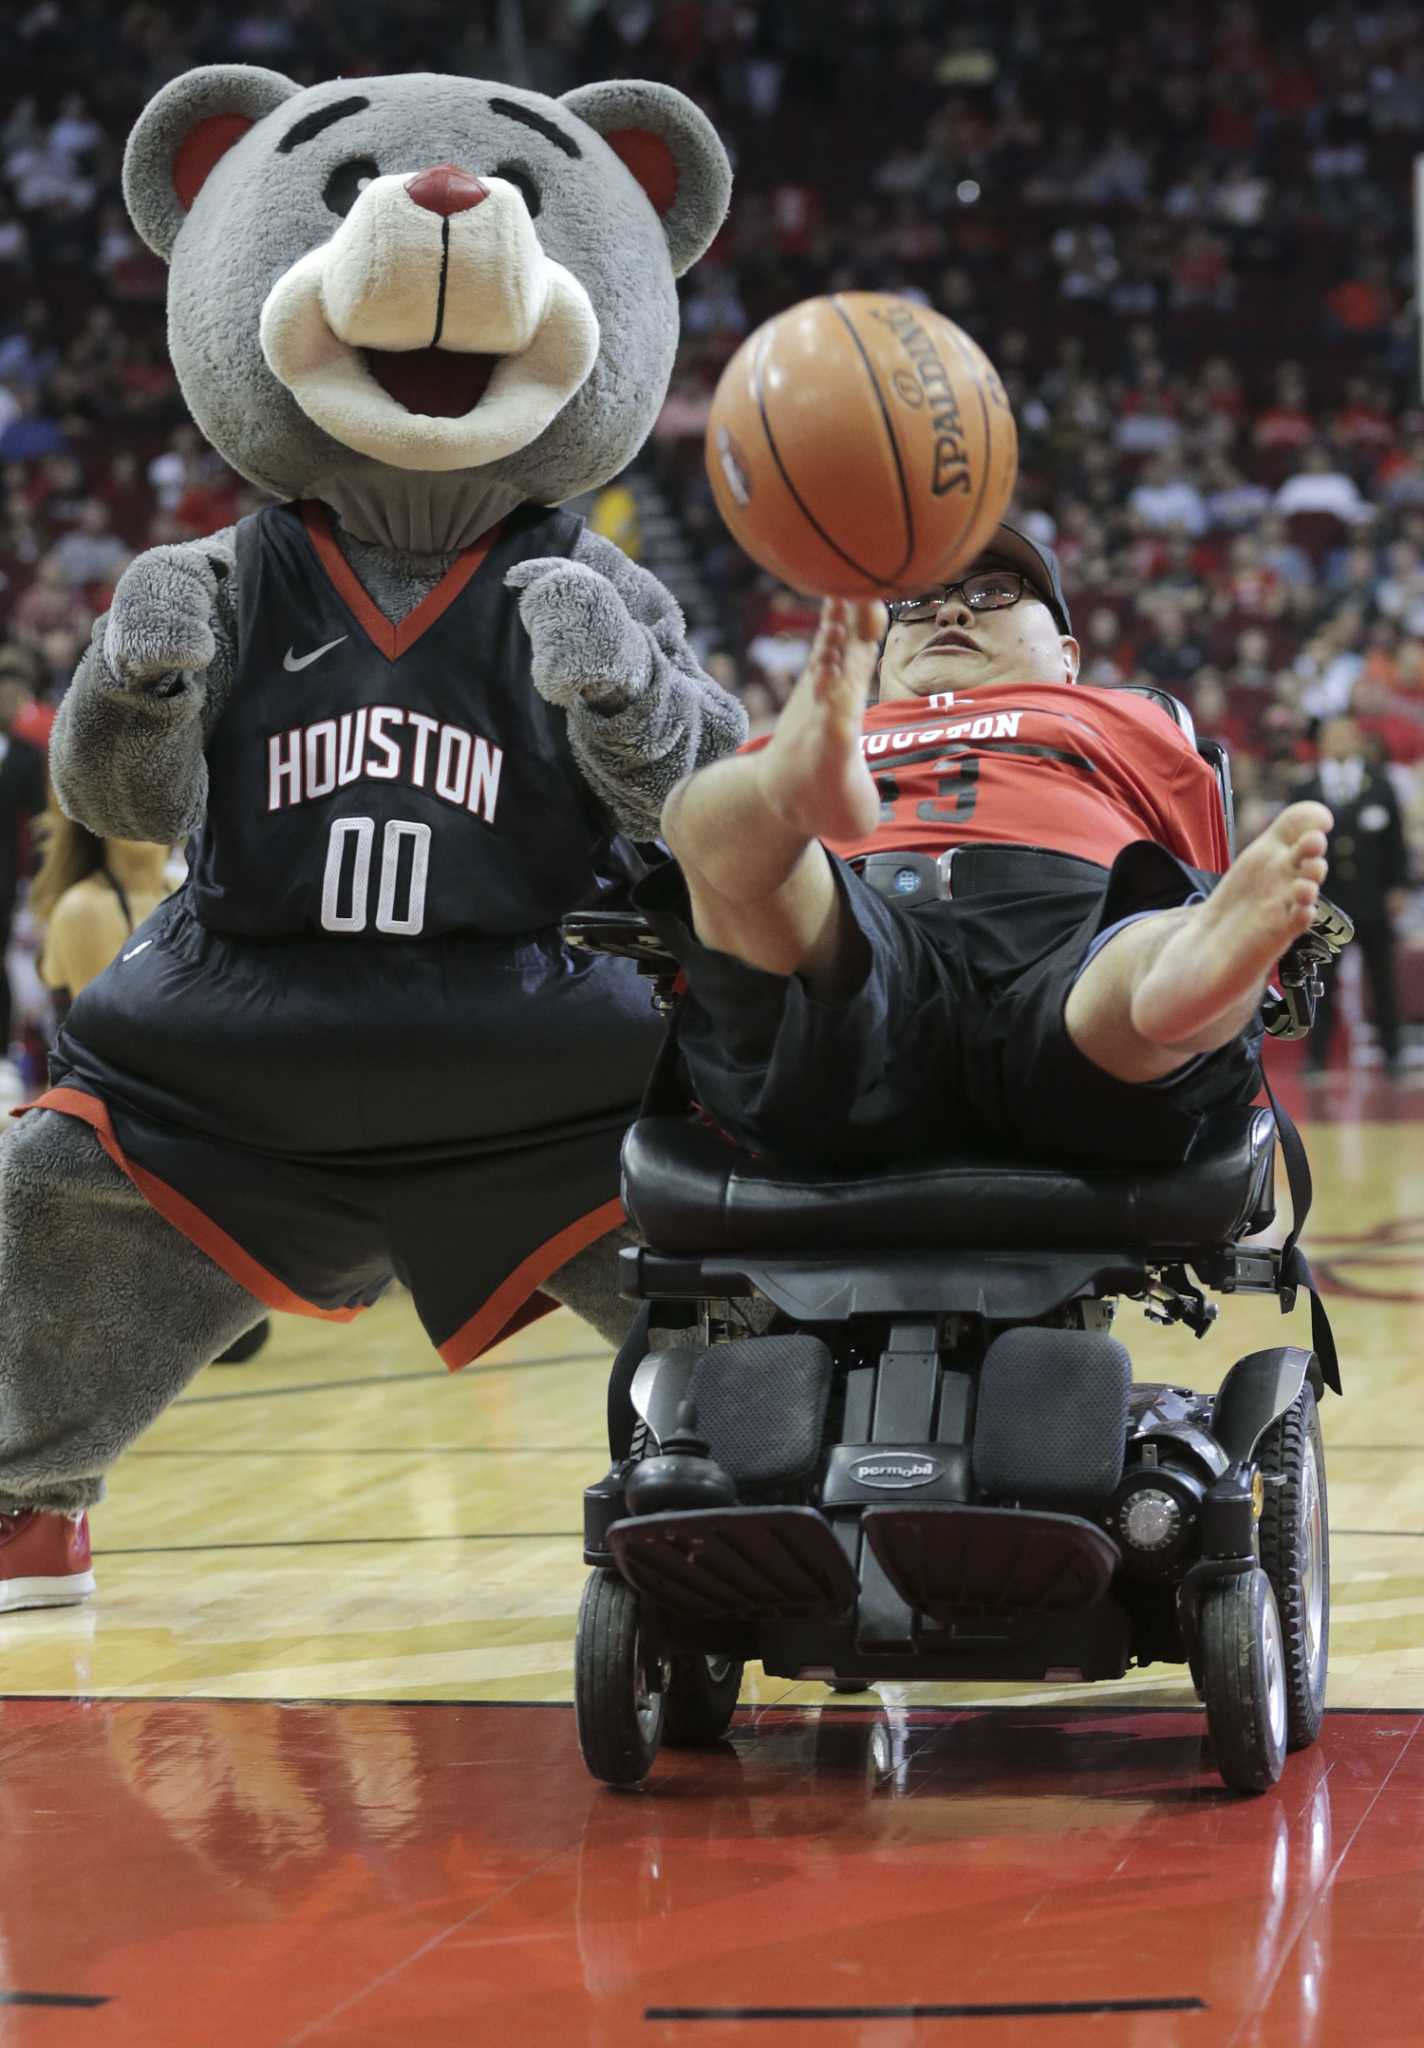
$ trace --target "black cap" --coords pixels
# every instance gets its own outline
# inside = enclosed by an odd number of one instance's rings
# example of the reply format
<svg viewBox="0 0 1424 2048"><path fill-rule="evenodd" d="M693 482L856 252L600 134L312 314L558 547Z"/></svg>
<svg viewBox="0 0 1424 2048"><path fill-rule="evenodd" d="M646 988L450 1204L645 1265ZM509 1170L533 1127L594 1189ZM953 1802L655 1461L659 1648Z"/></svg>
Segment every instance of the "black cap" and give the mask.
<svg viewBox="0 0 1424 2048"><path fill-rule="evenodd" d="M1024 575L1033 590L1052 613L1061 633L1071 636L1072 627L1058 560L1053 550L1032 540L1020 531L1006 524L1000 524L981 552L999 556Z"/></svg>

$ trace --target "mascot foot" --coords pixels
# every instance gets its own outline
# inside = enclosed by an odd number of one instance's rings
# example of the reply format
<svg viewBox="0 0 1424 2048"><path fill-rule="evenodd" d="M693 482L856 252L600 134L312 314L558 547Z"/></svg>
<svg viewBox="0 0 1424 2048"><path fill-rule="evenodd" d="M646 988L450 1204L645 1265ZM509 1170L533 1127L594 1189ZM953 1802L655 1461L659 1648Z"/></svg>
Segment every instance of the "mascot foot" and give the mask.
<svg viewBox="0 0 1424 2048"><path fill-rule="evenodd" d="M247 1362L263 1348L271 1334L271 1318L263 1318L219 1354L213 1362L217 1364L239 1364Z"/></svg>
<svg viewBox="0 0 1424 2048"><path fill-rule="evenodd" d="M0 1613L25 1609L67 1606L80 1603L95 1591L87 1517L28 1510L0 1512Z"/></svg>

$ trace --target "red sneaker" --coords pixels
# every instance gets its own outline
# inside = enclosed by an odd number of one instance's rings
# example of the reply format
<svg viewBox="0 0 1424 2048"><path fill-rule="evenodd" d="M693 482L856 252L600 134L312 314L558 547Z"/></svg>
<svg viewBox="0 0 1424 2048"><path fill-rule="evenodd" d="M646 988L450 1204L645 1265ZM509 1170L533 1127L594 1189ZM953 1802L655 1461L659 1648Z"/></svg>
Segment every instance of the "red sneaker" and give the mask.
<svg viewBox="0 0 1424 2048"><path fill-rule="evenodd" d="M78 1604L95 1591L87 1517L30 1510L0 1512L0 1612Z"/></svg>

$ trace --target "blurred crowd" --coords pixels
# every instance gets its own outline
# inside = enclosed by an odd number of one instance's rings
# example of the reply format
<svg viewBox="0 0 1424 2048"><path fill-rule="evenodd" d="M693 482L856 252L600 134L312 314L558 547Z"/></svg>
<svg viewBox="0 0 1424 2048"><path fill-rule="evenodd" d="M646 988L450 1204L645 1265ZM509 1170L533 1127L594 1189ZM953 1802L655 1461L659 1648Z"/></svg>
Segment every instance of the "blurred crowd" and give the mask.
<svg viewBox="0 0 1424 2048"><path fill-rule="evenodd" d="M1174 690L1234 752L1244 828L1255 828L1312 766L1320 721L1350 710L1372 756L1391 765L1418 854L1424 845L1424 435L1410 198L1412 157L1424 147L1424 48L1408 5L1279 12L1245 3L1124 9L1102 4L956 10L952 29L936 7L850 5L837 125L778 179L769 140L805 131L796 53L765 12L755 117L743 120L739 194L728 232L688 280L680 370L656 434L653 461L719 591L739 598L726 648L755 714L770 716L798 672L813 612L750 568L722 535L702 472L701 437L717 375L746 332L778 307L818 291L886 286L950 313L990 350L1014 399L1023 444L1018 519L1060 551L1089 682L1153 681Z"/></svg>
<svg viewBox="0 0 1424 2048"><path fill-rule="evenodd" d="M817 291L877 287L931 302L969 328L995 358L1018 410L1023 456L1017 516L1061 553L1089 681L1153 680L1177 692L1232 750L1247 832L1312 768L1322 721L1347 713L1399 796L1417 874L1424 868L1424 462L1410 165L1424 145L1424 49L1415 5L1386 0L1285 11L1241 0L1119 6L1115 0L969 0L949 11L933 0L531 0L523 9L422 0L318 10L314 0L174 10L150 0L20 0L11 17L11 95L0 133L0 670L24 695L12 729L40 740L93 621L132 551L225 525L258 501L188 426L163 345L163 270L134 237L118 196L123 139L147 96L187 65L231 60L268 64L302 80L420 67L518 78L544 92L619 72L668 79L704 106L733 151L738 185L728 228L684 283L682 348L672 390L640 468L678 524L711 606L700 626L704 656L768 718L799 672L815 611L750 565L720 528L703 472L701 441L716 376L745 334L771 312ZM622 538L641 548L634 501L625 490L603 509Z"/></svg>

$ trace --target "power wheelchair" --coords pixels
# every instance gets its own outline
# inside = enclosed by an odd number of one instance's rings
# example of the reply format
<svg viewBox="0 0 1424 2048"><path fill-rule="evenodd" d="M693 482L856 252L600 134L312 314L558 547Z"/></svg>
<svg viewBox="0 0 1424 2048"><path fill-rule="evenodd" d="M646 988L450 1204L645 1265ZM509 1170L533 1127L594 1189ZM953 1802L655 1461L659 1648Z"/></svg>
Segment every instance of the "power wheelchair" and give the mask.
<svg viewBox="0 0 1424 2048"><path fill-rule="evenodd" d="M1120 1297L1202 1334L1218 1312L1206 1294L1275 1293L1287 1310L1311 1275L1295 1241L1310 1194L1298 1137L1270 1111L1255 1106L1217 1114L1179 1167L1105 1170L995 1158L921 1160L867 1176L799 1172L750 1156L687 1115L643 1115L624 1140L624 1205L644 1244L623 1253L626 1294L646 1304L638 1328L654 1330L629 1386L636 1422L625 1454L584 1495L586 1584L576 1639L575 1696L581 1749L591 1774L615 1786L643 1781L661 1746L714 1743L729 1727L745 1662L854 1693L877 1681L1098 1681L1159 1661L1189 1665L1223 1781L1238 1793L1262 1792L1279 1779L1287 1751L1314 1741L1324 1708L1329 1620L1329 1545L1318 1400L1339 1381L1327 1325L1313 1294L1315 1350L1282 1345L1239 1359L1213 1398L1173 1385L1132 1384L1130 1355L1110 1330ZM1268 1032L1303 1036L1327 966L1352 933L1344 915L1324 903L1313 927L1289 950L1264 1006ZM565 922L570 944L635 956L666 1009L676 966L634 913L583 912ZM1293 1233L1280 1250L1247 1242L1271 1223L1277 1142L1291 1170ZM1196 740L1184 706L1152 691L1215 769L1232 840L1230 767L1219 744ZM869 880L901 898L938 886L913 860L889 855L890 871Z"/></svg>

